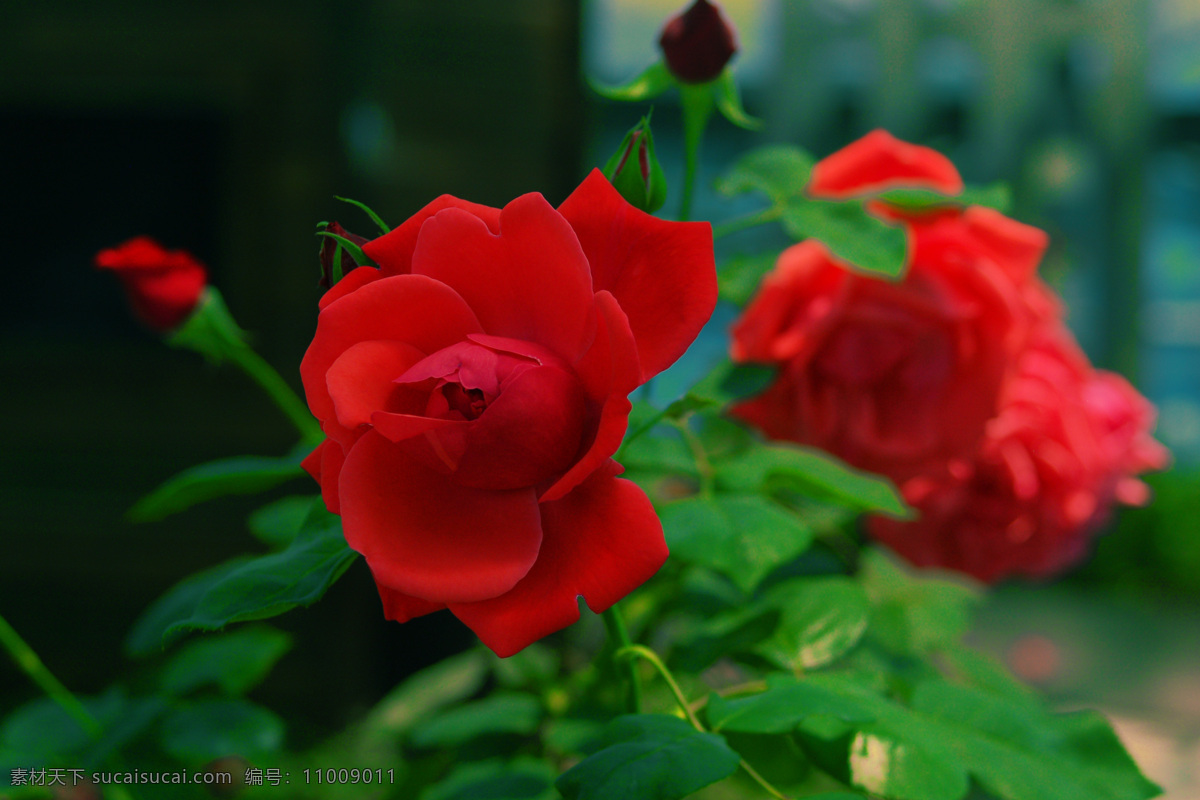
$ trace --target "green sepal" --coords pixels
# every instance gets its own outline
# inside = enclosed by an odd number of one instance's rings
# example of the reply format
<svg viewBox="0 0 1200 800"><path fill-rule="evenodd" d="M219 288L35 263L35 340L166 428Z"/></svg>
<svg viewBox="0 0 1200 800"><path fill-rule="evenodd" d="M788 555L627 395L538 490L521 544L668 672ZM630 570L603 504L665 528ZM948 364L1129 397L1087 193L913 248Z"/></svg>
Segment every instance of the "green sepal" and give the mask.
<svg viewBox="0 0 1200 800"><path fill-rule="evenodd" d="M608 86L589 79L589 83L593 90L602 96L612 100L627 102L638 102L656 96L677 83L668 70L664 62L660 61L649 67L629 82L616 86Z"/></svg>
<svg viewBox="0 0 1200 800"><path fill-rule="evenodd" d="M359 201L335 195L335 199L355 206L366 213L378 227L382 235L389 233L391 229L372 209L365 204Z"/></svg>
<svg viewBox="0 0 1200 800"><path fill-rule="evenodd" d="M229 358L233 348L247 348L248 334L235 323L219 291L209 284L205 289L192 314L176 329L166 336L164 340L169 346L196 351L211 363L219 363Z"/></svg>
<svg viewBox="0 0 1200 800"><path fill-rule="evenodd" d="M345 249L358 266L375 266L374 262L366 256L359 246L345 237L323 230L315 232L317 236L322 236L330 238L337 242L339 246Z"/></svg>
<svg viewBox="0 0 1200 800"><path fill-rule="evenodd" d="M722 73L713 83L713 92L717 108L724 117L733 124L746 130L756 131L762 128L763 121L747 114L742 105L739 91L731 70L727 68Z"/></svg>

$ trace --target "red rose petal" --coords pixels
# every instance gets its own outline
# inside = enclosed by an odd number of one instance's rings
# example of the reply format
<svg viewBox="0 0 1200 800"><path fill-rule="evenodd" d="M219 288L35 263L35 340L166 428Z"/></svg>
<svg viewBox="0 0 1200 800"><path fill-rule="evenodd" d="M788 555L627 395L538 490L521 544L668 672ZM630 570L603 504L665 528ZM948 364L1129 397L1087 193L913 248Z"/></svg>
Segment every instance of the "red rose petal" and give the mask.
<svg viewBox="0 0 1200 800"><path fill-rule="evenodd" d="M450 477L434 472L374 431L368 431L348 453L339 483L344 534L351 548L363 554L378 583L394 591L432 602L474 602L496 597L509 591L531 568L538 556L543 534L534 490L488 491L458 486Z"/></svg>
<svg viewBox="0 0 1200 800"><path fill-rule="evenodd" d="M353 270L345 275L318 300L318 309L322 310L335 301L351 293L365 285L382 277L381 271L377 268L369 266L363 266Z"/></svg>
<svg viewBox="0 0 1200 800"><path fill-rule="evenodd" d="M970 206L964 212L962 218L966 230L973 236L980 247L986 249L1000 267L1018 284L1024 283L1034 274L1049 243L1049 234L1039 229L1016 221L993 209L979 206Z"/></svg>
<svg viewBox="0 0 1200 800"><path fill-rule="evenodd" d="M963 182L957 170L949 159L932 149L900 141L884 130L878 129L823 159L814 166L807 189L811 197L839 199L875 194L892 188L926 188L956 196L964 190Z"/></svg>
<svg viewBox="0 0 1200 800"><path fill-rule="evenodd" d="M454 288L469 303L487 334L531 341L545 346L571 360L576 359L592 337L592 286L587 261L569 224L538 194L527 194L509 203L500 213L500 235L494 235L480 219L459 209L443 210L424 224L413 257L413 273L436 279Z"/></svg>
<svg viewBox="0 0 1200 800"><path fill-rule="evenodd" d="M300 371L309 407L318 420L328 420L334 416L334 408L326 384L326 372L345 350L362 341L380 340L405 342L424 352L435 352L476 332L481 332L478 320L460 296L445 284L420 275L400 275L373 281L325 308L319 315L316 334L301 363Z"/></svg>
<svg viewBox="0 0 1200 800"><path fill-rule="evenodd" d="M500 209L470 202L448 195L442 195L428 204L398 227L363 246L364 253L379 265L385 276L412 273L412 259L420 231L425 222L442 210L449 208L461 209L483 220L492 233L499 233Z"/></svg>
<svg viewBox="0 0 1200 800"><path fill-rule="evenodd" d="M640 383L636 346L628 321L616 300L608 291L596 293L596 305L599 320L596 337L591 348L576 366L576 370L589 396L602 403L595 435L583 456L553 485L540 497L542 502L557 501L582 482L616 452L624 436L631 407L627 394Z"/></svg>
<svg viewBox="0 0 1200 800"><path fill-rule="evenodd" d="M356 434L358 426L369 425L373 413L382 410L393 410L392 397L404 389L396 385L395 380L414 364L424 358L425 354L405 342L395 341L363 341L346 349L329 368L326 374L326 384L335 409L337 423L352 434ZM325 434L333 436L335 431L327 429ZM343 441L344 446L351 441Z"/></svg>
<svg viewBox="0 0 1200 800"><path fill-rule="evenodd" d="M660 523L648 498L635 483L614 477L620 467L611 461L608 468L598 470L563 499L541 505L544 536L540 555L527 576L505 595L478 603L449 603L449 609L501 657L512 655L531 643L578 620L577 596L583 596L589 607L599 614L653 576L669 556Z"/></svg>
<svg viewBox="0 0 1200 800"><path fill-rule="evenodd" d="M403 623L419 616L423 616L446 608L445 604L423 600L409 596L391 589L377 582L377 586L383 606L385 618Z"/></svg>
<svg viewBox="0 0 1200 800"><path fill-rule="evenodd" d="M340 505L337 490L338 478L344 461L342 449L337 442L327 439L310 453L301 463L301 467L317 481L321 488L322 498L330 513L339 514Z"/></svg>
<svg viewBox="0 0 1200 800"><path fill-rule="evenodd" d="M570 222L591 265L594 291L610 290L624 311L637 343L642 371L641 383L671 365L689 347L715 308L717 289L711 228L708 222L679 223L662 220L641 211L628 204L598 170L594 170L562 204L558 211Z"/></svg>

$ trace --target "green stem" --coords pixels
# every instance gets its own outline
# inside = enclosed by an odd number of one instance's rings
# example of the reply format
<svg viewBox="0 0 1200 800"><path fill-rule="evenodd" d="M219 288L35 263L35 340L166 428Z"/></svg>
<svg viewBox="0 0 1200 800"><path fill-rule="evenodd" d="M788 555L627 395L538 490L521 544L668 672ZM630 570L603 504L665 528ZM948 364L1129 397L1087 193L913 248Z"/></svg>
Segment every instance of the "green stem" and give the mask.
<svg viewBox="0 0 1200 800"><path fill-rule="evenodd" d="M628 658L632 664L634 656L643 658L652 665L668 685L678 705L694 728L701 732L707 732L692 710L682 691L670 672L665 665L654 651L642 645L629 645L620 649L614 654L617 659Z"/></svg>
<svg viewBox="0 0 1200 800"><path fill-rule="evenodd" d="M714 106L712 88L709 84L689 85L683 83L680 87L683 114L685 145L685 170L683 194L679 219L684 222L690 219L692 207L695 179L699 163L699 150L704 131Z"/></svg>
<svg viewBox="0 0 1200 800"><path fill-rule="evenodd" d="M641 713L641 686L635 663L631 660L623 660L617 656L626 649L634 646L630 638L622 614L615 604L602 614L610 640L614 646L614 659L618 665L619 671L622 666L626 669L626 677L629 685L628 698L628 706L631 713Z"/></svg>
<svg viewBox="0 0 1200 800"><path fill-rule="evenodd" d="M318 424L305 405L286 382L273 367L247 345L229 347L226 354L228 358L261 387L291 421L306 442L315 445L320 443L324 436Z"/></svg>
<svg viewBox="0 0 1200 800"><path fill-rule="evenodd" d="M36 653L20 636L4 618L0 615L0 641L20 670L78 723L87 734L93 738L101 735L102 727L99 723L82 704L47 668Z"/></svg>
<svg viewBox="0 0 1200 800"><path fill-rule="evenodd" d="M711 495L715 489L715 471L699 439L689 427L687 417L672 423L680 432L692 455L700 478L700 493L706 497Z"/></svg>
<svg viewBox="0 0 1200 800"><path fill-rule="evenodd" d="M781 218L783 213L783 206L773 206L766 209L716 225L713 229L713 236L714 240L724 237L743 230L772 222Z"/></svg>
<svg viewBox="0 0 1200 800"><path fill-rule="evenodd" d="M621 649L614 655L618 658L628 658L632 661L633 657L640 657L650 662L668 685L678 705L692 726L701 733L708 732L699 720L671 673L655 652L641 645L631 645ZM783 794L766 780L743 758L739 762L742 769L769 794L778 800L788 800L787 796Z"/></svg>

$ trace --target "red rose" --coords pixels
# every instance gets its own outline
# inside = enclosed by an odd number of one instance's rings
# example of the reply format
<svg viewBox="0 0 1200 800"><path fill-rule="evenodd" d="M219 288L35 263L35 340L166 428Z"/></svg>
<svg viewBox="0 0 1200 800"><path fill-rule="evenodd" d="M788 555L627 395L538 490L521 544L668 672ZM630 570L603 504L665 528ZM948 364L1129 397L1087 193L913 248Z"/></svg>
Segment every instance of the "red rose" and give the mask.
<svg viewBox="0 0 1200 800"><path fill-rule="evenodd" d="M669 20L662 29L659 41L669 70L677 79L686 83L706 83L720 76L726 65L738 50L733 27L725 18L719 7L704 0L696 0L687 10Z"/></svg>
<svg viewBox="0 0 1200 800"><path fill-rule="evenodd" d="M1020 290L1045 242L1044 234L986 209L972 207L963 212L940 214L910 225L910 264L903 282L893 283L857 274L839 264L819 242L810 240L786 249L733 329L733 359L780 365L779 377L765 393L735 407L733 413L771 437L819 447L860 468L903 480L926 471L979 444L985 422L995 414L1000 387L1028 331L1029 318Z"/></svg>
<svg viewBox="0 0 1200 800"><path fill-rule="evenodd" d="M1153 407L1118 375L1094 370L1060 321L1051 318L1038 326L1032 343L1019 358L1017 373L1005 387L998 415L986 425L985 441L973 456L953 462L949 474L911 479L901 488L907 501L921 513L913 522L871 519L870 533L916 565L948 567L990 582L1012 574L1046 577L1081 559L1094 532L1107 517L1114 501L1143 504L1149 495L1136 473L1165 466L1169 459L1166 450L1149 436L1153 423Z"/></svg>
<svg viewBox="0 0 1200 800"><path fill-rule="evenodd" d="M601 612L654 574L668 556L660 524L646 496L632 483L615 477L622 469L610 458L623 438L630 406L626 394L681 356L714 309L716 290L711 234L708 223L674 223L656 219L629 206L597 170L556 211L538 194L523 195L500 210L444 196L363 249L381 268L363 267L351 272L322 298L317 331L300 367L308 402L328 438L303 464L319 482L328 508L342 516L346 541L366 559L379 588L387 617L401 621L447 607L499 655L509 655L578 619L577 595Z"/></svg>
<svg viewBox="0 0 1200 800"><path fill-rule="evenodd" d="M205 267L188 253L181 250L167 251L151 238L140 235L115 248L100 251L95 258L96 267L113 270L124 285L128 297L137 316L157 331L166 332L178 327L194 310L207 284L207 277Z"/></svg>

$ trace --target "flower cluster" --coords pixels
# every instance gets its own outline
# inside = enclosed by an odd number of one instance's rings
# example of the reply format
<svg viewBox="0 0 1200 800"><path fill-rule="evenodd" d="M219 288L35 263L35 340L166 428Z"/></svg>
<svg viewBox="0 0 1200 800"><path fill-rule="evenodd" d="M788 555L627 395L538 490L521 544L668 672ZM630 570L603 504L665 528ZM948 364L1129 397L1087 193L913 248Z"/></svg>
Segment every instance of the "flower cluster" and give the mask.
<svg viewBox="0 0 1200 800"><path fill-rule="evenodd" d="M871 519L870 532L916 565L955 568L989 582L1011 574L1046 576L1077 560L1114 502L1142 503L1148 494L1136 474L1166 465L1168 452L1150 437L1154 418L1152 406L1119 376L1092 368L1064 324L1061 305L1035 273L1048 239L1044 233L985 207L938 205L915 210L889 203L884 192L899 188L928 189L953 196L964 185L952 164L940 154L876 131L816 164L806 191L818 199L864 198L874 215L905 227L909 243L906 276L895 284L852 272L818 242L811 239L786 250L733 330L733 358L779 365L779 377L765 393L736 407L734 414L771 436L825 449L855 466L891 477L921 517L913 521Z"/></svg>

